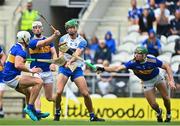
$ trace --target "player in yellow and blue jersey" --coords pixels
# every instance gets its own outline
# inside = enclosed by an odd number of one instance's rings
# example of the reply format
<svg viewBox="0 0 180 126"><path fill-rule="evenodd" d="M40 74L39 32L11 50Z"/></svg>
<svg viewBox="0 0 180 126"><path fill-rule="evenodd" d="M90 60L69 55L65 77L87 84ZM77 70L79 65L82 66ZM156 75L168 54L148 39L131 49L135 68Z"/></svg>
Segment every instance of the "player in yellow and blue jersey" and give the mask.
<svg viewBox="0 0 180 126"><path fill-rule="evenodd" d="M1 47L0 48L0 118L3 118L4 117L3 106L3 99L2 101L5 88L5 85L3 81L3 74L2 73L4 65L6 58L6 56Z"/></svg>
<svg viewBox="0 0 180 126"><path fill-rule="evenodd" d="M25 72L34 73L38 73L42 71L41 68L38 68L34 67L31 69L27 68L25 64L26 56L27 55L26 51L25 51L28 45L29 39L30 41L30 36L29 32L25 31L19 31L17 34L17 38L18 42L14 44L11 48L9 52L8 57L4 66L3 75L3 80L5 84L26 96L27 106L24 110L27 115L34 121L38 121L38 117L39 118L35 110L34 105L36 99L42 86L42 79L39 78L26 75L21 75L21 71ZM31 87L31 89L28 88Z"/></svg>
<svg viewBox="0 0 180 126"><path fill-rule="evenodd" d="M123 65L118 66L104 67L97 67L97 71L105 71L109 72L116 71L116 72L124 69L132 69L134 73L138 78L142 80L144 88L144 93L147 100L152 108L153 109L157 112L157 121L159 122L163 122L162 115L162 109L160 109L158 104L156 103L155 96L155 89L156 87L159 91L163 99L166 110L167 111L166 118L165 122L170 122L171 120L171 113L170 98L166 89L166 83L165 79L161 73L159 72L159 68L160 68L164 69L167 73L168 77L169 85L171 89L176 89L174 82L172 71L168 63L163 63L163 62L154 57L147 56L148 52L146 48L144 47L137 47L135 51L134 58L135 59L131 60Z"/></svg>
<svg viewBox="0 0 180 126"><path fill-rule="evenodd" d="M59 69L59 74L57 78L57 87L56 106L56 111L54 120L57 121L59 121L60 115L61 105L60 107L61 100L61 96L63 92L63 90L70 76L71 80L72 81L76 84L80 91L84 99L85 104L90 114L90 121L106 121L103 119L101 119L95 116L92 103L88 90L87 84L83 74L82 68L81 67L83 66L83 62L77 59L66 53L64 54L61 52L59 52L60 56L64 56L67 62L64 66L60 66ZM74 50L76 55L83 57L84 51L87 45L87 41L77 33L77 29L78 25L77 21L72 19L65 23L65 28L68 34L66 34L60 38L59 42L61 43L63 42L67 42L68 47L69 47L73 50ZM69 66L70 65L74 63L77 64L77 68L73 71L72 71L68 68Z"/></svg>
<svg viewBox="0 0 180 126"><path fill-rule="evenodd" d="M42 23L40 21L36 21L32 23L32 28L34 35L34 36L29 43L29 50L30 56L31 58L42 59L50 59L57 58L57 56L55 48L53 42L60 34L60 33L58 30L56 31L49 37L48 38L42 35L43 29ZM43 71L36 76L39 76L43 81L43 86L46 98L49 101L51 101L55 102L55 98L53 96L53 76L51 71L55 71L55 64L46 63L33 61L30 65L30 68L36 67L40 67L42 70ZM39 114L41 111L40 106L41 108L40 97L41 96L39 96L36 101L36 109ZM48 117L49 115L49 113L45 113L42 115L41 113L41 117L44 118Z"/></svg>

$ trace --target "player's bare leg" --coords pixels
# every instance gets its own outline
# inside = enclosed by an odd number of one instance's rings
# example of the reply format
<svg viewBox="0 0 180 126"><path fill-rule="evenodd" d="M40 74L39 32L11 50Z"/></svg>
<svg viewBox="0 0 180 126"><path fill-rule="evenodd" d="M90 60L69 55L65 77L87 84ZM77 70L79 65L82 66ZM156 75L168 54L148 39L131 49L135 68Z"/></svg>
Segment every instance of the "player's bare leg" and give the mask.
<svg viewBox="0 0 180 126"><path fill-rule="evenodd" d="M159 106L156 101L155 90L154 88L150 90L144 92L144 94L148 102L152 108L153 109L157 112L157 121L159 122L163 122L162 117L162 111L159 107Z"/></svg>
<svg viewBox="0 0 180 126"><path fill-rule="evenodd" d="M44 83L43 85L46 99L51 102L54 102L55 104L55 95L53 98L53 84L51 83L45 83L47 84ZM41 94L39 94L38 98L36 100L36 111L40 119L41 118L45 118L49 116L51 114L47 112L43 113L41 111L41 101L40 100Z"/></svg>
<svg viewBox="0 0 180 126"><path fill-rule="evenodd" d="M32 86L30 95L29 104L34 104L37 97L42 86L42 80L38 78L29 76L22 76L20 79L19 84L19 88L26 88Z"/></svg>
<svg viewBox="0 0 180 126"><path fill-rule="evenodd" d="M2 97L3 99L4 90L0 90L0 118L3 118L4 117L3 106L3 101Z"/></svg>
<svg viewBox="0 0 180 126"><path fill-rule="evenodd" d="M92 103L89 93L87 85L85 80L84 77L79 77L73 81L75 82L75 83L79 89L81 94L84 98L84 102L89 112L90 113L94 112L93 111Z"/></svg>
<svg viewBox="0 0 180 126"><path fill-rule="evenodd" d="M25 95L26 97L26 104L28 104L30 96L30 89L28 88L23 88L25 89L19 88L18 88L15 90Z"/></svg>
<svg viewBox="0 0 180 126"><path fill-rule="evenodd" d="M56 102L56 109L54 119L54 121L59 121L61 108L61 98L66 82L67 84L68 79L69 78L62 74L59 74L57 78L57 87Z"/></svg>
<svg viewBox="0 0 180 126"><path fill-rule="evenodd" d="M160 84L159 85L158 83L157 88L159 91L163 99L165 108L166 108L166 118L165 122L170 122L171 120L171 110L170 97L168 96L167 87L166 89L166 84L164 83Z"/></svg>
<svg viewBox="0 0 180 126"><path fill-rule="evenodd" d="M55 102L55 98L52 96L53 94L52 95L53 91L53 83L43 83L43 86L46 98L48 101L52 101ZM40 92L35 102L35 106L37 114L39 118L39 119L48 117L48 116L51 114L47 112L43 113L41 111L41 104L40 97L41 99L41 94ZM36 78L36 76L39 77L39 75L34 75Z"/></svg>
<svg viewBox="0 0 180 126"><path fill-rule="evenodd" d="M25 75L21 75L23 76L20 76L19 80L19 84L17 88L17 90L23 89L27 88L32 87L30 93L30 95L27 108L25 108L25 112L29 115L32 120L37 121L38 119L38 118L35 111L34 104L37 97L42 86L43 81L42 80L42 79L35 77Z"/></svg>
<svg viewBox="0 0 180 126"><path fill-rule="evenodd" d="M26 97L26 102L28 105L28 103L30 96L30 89L28 88L22 89L19 88L15 90L25 95ZM47 113L38 113L37 110L38 109L37 106L39 107L41 107L41 105L39 104L41 104L40 100L40 96L39 94L35 102L36 110L37 114L39 114L38 116L38 120L39 119L44 117L41 116ZM48 115L49 117L49 112ZM37 105L37 104L38 104L39 105Z"/></svg>
<svg viewBox="0 0 180 126"><path fill-rule="evenodd" d="M30 89L29 88L21 89L20 88L16 89L16 91L20 92L20 93L24 94L26 96L26 102L28 104L29 98L30 98ZM38 107L42 105L37 105L37 102L38 104L41 104L41 102L39 102L40 101L40 97L39 97L40 95L37 97L36 101L35 101L36 107L38 106ZM39 115L38 119L42 118L42 115L46 114L46 113L39 113L39 114L41 114L41 115ZM36 112L37 112L37 108L36 108ZM48 116L49 116L49 113L48 113ZM37 113L38 114L38 113Z"/></svg>
<svg viewBox="0 0 180 126"><path fill-rule="evenodd" d="M48 117L48 116L51 114L47 112L43 113L41 111L41 101L40 100L41 94L39 94L35 102L35 107L38 118L39 119Z"/></svg>
<svg viewBox="0 0 180 126"><path fill-rule="evenodd" d="M55 102L56 99L54 95L53 94L53 84L51 83L47 84L45 84L43 85L45 94L47 100L51 102Z"/></svg>
<svg viewBox="0 0 180 126"><path fill-rule="evenodd" d="M79 77L74 80L74 81L78 88L79 88L80 92L84 98L84 102L86 106L86 107L88 110L90 114L90 121L106 121L103 119L97 118L94 113L93 108L92 101L90 97L86 81L84 77Z"/></svg>
<svg viewBox="0 0 180 126"><path fill-rule="evenodd" d="M35 105L36 111L40 111L41 109L41 104L40 100L41 94L40 92L35 102Z"/></svg>

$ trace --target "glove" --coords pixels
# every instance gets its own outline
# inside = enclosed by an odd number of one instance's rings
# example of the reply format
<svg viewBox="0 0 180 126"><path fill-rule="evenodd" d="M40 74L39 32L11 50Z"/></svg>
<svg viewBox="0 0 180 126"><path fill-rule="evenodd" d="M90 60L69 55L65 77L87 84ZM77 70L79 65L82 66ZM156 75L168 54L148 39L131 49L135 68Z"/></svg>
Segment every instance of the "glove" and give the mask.
<svg viewBox="0 0 180 126"><path fill-rule="evenodd" d="M104 67L101 67L97 66L97 71L100 72L104 72L105 71Z"/></svg>

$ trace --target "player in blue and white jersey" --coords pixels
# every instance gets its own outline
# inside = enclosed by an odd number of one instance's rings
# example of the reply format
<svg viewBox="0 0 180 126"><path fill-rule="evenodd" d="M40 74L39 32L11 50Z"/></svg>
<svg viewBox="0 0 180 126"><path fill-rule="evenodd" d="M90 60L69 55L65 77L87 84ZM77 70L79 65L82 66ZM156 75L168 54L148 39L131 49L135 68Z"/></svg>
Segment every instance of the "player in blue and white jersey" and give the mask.
<svg viewBox="0 0 180 126"><path fill-rule="evenodd" d="M36 21L32 23L32 29L34 36L30 41L29 44L29 53L31 58L40 59L53 59L57 58L57 56L55 48L53 42L60 34L61 33L57 30L49 37L44 37L46 36L42 35L43 29L42 23L40 21ZM48 101L52 101L55 102L55 98L53 96L53 76L51 71L55 71L56 65L54 64L39 62L34 61L30 63L30 68L36 67L40 67L42 70L42 72L34 76L39 76L43 81L43 86L46 98ZM36 109L38 113L41 113L41 107L40 96L39 96L36 101ZM44 113L40 115L42 116L40 117L45 118L49 116L49 113Z"/></svg>
<svg viewBox="0 0 180 126"><path fill-rule="evenodd" d="M34 105L36 99L42 86L42 79L35 77L34 77L27 75L21 75L21 72L38 73L42 71L41 68L35 67L34 67L31 69L27 68L25 64L27 52L26 51L28 45L29 39L30 41L30 36L29 32L25 31L19 31L17 34L17 38L18 42L15 43L11 48L8 55L6 62L4 66L3 75L3 80L6 85L25 95L26 97L27 106L24 110L27 115L34 121L38 121L38 116L35 110ZM28 88L31 87L31 89Z"/></svg>
<svg viewBox="0 0 180 126"><path fill-rule="evenodd" d="M3 106L3 96L5 88L5 85L3 81L3 74L2 73L4 65L6 58L6 56L1 47L0 48L0 118L3 118L4 117Z"/></svg>
<svg viewBox="0 0 180 126"><path fill-rule="evenodd" d="M157 112L157 120L158 122L162 122L163 121L162 116L162 110L157 103L155 99L155 89L156 87L159 91L163 99L165 107L167 112L166 114L166 118L165 122L170 122L171 118L171 113L170 98L166 89L166 82L164 77L160 74L159 69L160 68L164 69L167 73L168 77L169 85L171 89L176 89L174 82L172 71L168 63L163 63L163 62L154 57L147 56L148 52L146 48L144 47L137 47L135 51L134 58L135 59L131 60L123 65L118 66L102 67L97 67L97 71L106 71L110 72L115 71L119 71L125 69L131 69L138 78L142 80L144 88L144 93L147 100L152 108L153 109Z"/></svg>
<svg viewBox="0 0 180 126"><path fill-rule="evenodd" d="M83 62L77 59L66 53L59 52L60 56L64 56L67 62L64 66L60 66L59 69L59 74L57 78L57 87L56 106L56 111L54 120L57 121L59 121L61 106L60 107L62 92L63 94L63 90L69 78L70 78L72 82L74 82L77 86L79 88L80 92L84 98L84 101L87 108L90 114L90 121L104 121L104 119L101 119L95 116L92 103L88 90L87 84L83 74L82 68L81 67L83 66ZM68 47L75 51L75 55L83 57L84 51L87 45L87 41L77 33L78 24L76 20L73 19L68 21L65 24L65 28L67 32L67 34L66 34L60 38L59 42L61 43L63 42L67 42ZM71 71L68 67L73 64L77 64L77 68L73 71Z"/></svg>

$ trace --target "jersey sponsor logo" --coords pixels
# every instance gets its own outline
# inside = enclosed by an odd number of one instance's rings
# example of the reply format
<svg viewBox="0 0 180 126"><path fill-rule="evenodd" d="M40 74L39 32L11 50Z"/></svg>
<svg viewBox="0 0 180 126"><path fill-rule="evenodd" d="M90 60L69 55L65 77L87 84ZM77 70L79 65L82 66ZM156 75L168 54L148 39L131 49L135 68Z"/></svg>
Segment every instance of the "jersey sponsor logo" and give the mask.
<svg viewBox="0 0 180 126"><path fill-rule="evenodd" d="M151 70L134 70L132 71L136 74L147 74L145 75L150 74L151 74L154 69L149 69Z"/></svg>
<svg viewBox="0 0 180 126"><path fill-rule="evenodd" d="M49 53L51 50L50 51L51 47L49 46L44 46L46 47L36 48L34 50L30 48L29 49L29 53L32 54L38 54L45 53Z"/></svg>

